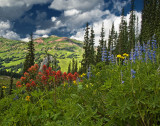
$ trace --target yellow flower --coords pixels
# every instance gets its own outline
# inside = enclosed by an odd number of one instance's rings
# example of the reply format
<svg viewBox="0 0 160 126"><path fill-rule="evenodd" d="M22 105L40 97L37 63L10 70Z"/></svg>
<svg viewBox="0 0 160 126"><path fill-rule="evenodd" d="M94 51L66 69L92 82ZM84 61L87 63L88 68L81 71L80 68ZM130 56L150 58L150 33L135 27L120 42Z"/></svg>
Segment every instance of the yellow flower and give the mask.
<svg viewBox="0 0 160 126"><path fill-rule="evenodd" d="M6 88L6 86L2 86L2 88Z"/></svg>
<svg viewBox="0 0 160 126"><path fill-rule="evenodd" d="M76 80L75 79L73 82L76 86L77 84Z"/></svg>
<svg viewBox="0 0 160 126"><path fill-rule="evenodd" d="M91 86L94 86L92 85L94 84L90 83Z"/></svg>
<svg viewBox="0 0 160 126"><path fill-rule="evenodd" d="M123 56L128 57L129 55L130 54L124 53Z"/></svg>
<svg viewBox="0 0 160 126"><path fill-rule="evenodd" d="M30 101L30 97L32 96L26 96L26 101Z"/></svg>
<svg viewBox="0 0 160 126"><path fill-rule="evenodd" d="M84 72L81 76L82 77L86 75Z"/></svg>
<svg viewBox="0 0 160 126"><path fill-rule="evenodd" d="M88 89L88 84L86 86Z"/></svg>
<svg viewBox="0 0 160 126"><path fill-rule="evenodd" d="M69 83L64 82L64 86L65 86Z"/></svg>
<svg viewBox="0 0 160 126"><path fill-rule="evenodd" d="M121 58L121 55L119 54L118 53L117 58Z"/></svg>
<svg viewBox="0 0 160 126"><path fill-rule="evenodd" d="M126 57L121 56L121 59L124 59Z"/></svg>

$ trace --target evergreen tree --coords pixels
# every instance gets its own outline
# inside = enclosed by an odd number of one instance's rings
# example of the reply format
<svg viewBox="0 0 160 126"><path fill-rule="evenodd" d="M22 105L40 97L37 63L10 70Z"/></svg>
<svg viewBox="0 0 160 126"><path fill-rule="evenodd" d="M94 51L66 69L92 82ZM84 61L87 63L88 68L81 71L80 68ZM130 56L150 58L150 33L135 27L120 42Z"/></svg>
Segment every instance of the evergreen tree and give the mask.
<svg viewBox="0 0 160 126"><path fill-rule="evenodd" d="M84 38L84 43L83 47L84 51L83 58L81 64L82 62L82 66L83 68L82 69L84 70L82 70L85 74L87 71L88 66L89 68L89 56L88 58L89 54L89 26L87 22L86 26Z"/></svg>
<svg viewBox="0 0 160 126"><path fill-rule="evenodd" d="M26 56L26 58L24 64L23 73L27 71L28 69L29 68L34 65L34 61L35 57L34 52L35 51L33 41L33 35L31 32L30 38L31 36L31 40L28 44L28 52Z"/></svg>
<svg viewBox="0 0 160 126"><path fill-rule="evenodd" d="M119 34L117 42L116 47L115 53L117 54L121 54L126 53L129 51L128 48L129 47L128 38L127 23L124 18L124 9L122 9L121 20L121 22L119 28Z"/></svg>
<svg viewBox="0 0 160 126"><path fill-rule="evenodd" d="M94 44L95 38L94 40L95 36L94 31L92 26L90 34L89 49L90 47L89 57L89 66L91 64L95 65L95 53L94 46L95 42Z"/></svg>
<svg viewBox="0 0 160 126"><path fill-rule="evenodd" d="M129 28L128 26L129 35L128 33L129 39L129 51L134 48L135 44L135 20L134 7L134 0L131 0L131 6L130 15Z"/></svg>
<svg viewBox="0 0 160 126"><path fill-rule="evenodd" d="M72 62L72 74L74 74L75 70L75 62L73 57Z"/></svg>
<svg viewBox="0 0 160 126"><path fill-rule="evenodd" d="M97 63L102 61L102 48L104 47L105 43L104 37L105 37L104 27L104 23L102 23L102 27L100 35L99 45L97 49L96 62Z"/></svg>
<svg viewBox="0 0 160 126"><path fill-rule="evenodd" d="M68 73L71 73L71 63L69 63L68 70L67 74Z"/></svg>
<svg viewBox="0 0 160 126"><path fill-rule="evenodd" d="M75 72L78 72L78 66L77 61L76 59L75 68Z"/></svg>
<svg viewBox="0 0 160 126"><path fill-rule="evenodd" d="M112 24L111 32L109 32L108 46L108 51L112 51L115 43L115 38L116 40L115 36L116 32L115 34L114 21Z"/></svg>

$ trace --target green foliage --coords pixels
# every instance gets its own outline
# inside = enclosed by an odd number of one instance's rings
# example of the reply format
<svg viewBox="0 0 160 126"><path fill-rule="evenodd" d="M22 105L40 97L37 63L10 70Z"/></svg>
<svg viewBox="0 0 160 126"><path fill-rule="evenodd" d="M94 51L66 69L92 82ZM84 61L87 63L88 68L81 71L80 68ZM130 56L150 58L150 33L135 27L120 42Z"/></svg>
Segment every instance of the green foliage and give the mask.
<svg viewBox="0 0 160 126"><path fill-rule="evenodd" d="M77 85L68 85L70 84L61 85L55 89L48 90L42 91L38 89L32 92L28 92L22 93L25 87L15 90L13 90L13 94L7 96L0 100L0 125L6 126L19 125L30 125L34 126L39 125L46 125L50 126L53 125L58 126L63 125L68 126L72 125L79 126L123 126L127 125L134 126L146 126L159 125L160 121L160 98L159 100L160 92L160 79L159 77L160 73L157 69L159 66L159 59L158 61L159 54L157 54L157 63L153 64L152 62L144 62L136 60L136 63L129 63L125 66L119 63L119 65L113 64L107 65L103 62L98 63L96 66L92 66L92 76L87 81L86 76L83 76L83 82L77 82ZM131 73L131 69L136 70L135 77L136 78L132 78ZM31 96L29 101L26 100L26 96ZM121 83L123 79L124 83ZM55 100L55 95L56 97L56 103Z"/></svg>

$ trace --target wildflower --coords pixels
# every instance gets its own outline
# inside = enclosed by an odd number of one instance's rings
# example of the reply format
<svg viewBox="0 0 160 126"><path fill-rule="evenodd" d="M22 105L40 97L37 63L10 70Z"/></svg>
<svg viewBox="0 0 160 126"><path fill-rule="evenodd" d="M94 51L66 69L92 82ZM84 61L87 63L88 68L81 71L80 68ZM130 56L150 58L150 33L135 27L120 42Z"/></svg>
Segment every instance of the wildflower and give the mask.
<svg viewBox="0 0 160 126"><path fill-rule="evenodd" d="M88 89L88 84L86 86Z"/></svg>
<svg viewBox="0 0 160 126"><path fill-rule="evenodd" d="M128 57L130 55L126 53L123 54L124 57Z"/></svg>
<svg viewBox="0 0 160 126"><path fill-rule="evenodd" d="M124 82L125 81L122 81L122 85Z"/></svg>
<svg viewBox="0 0 160 126"><path fill-rule="evenodd" d="M6 86L2 86L2 88L6 88Z"/></svg>
<svg viewBox="0 0 160 126"><path fill-rule="evenodd" d="M83 77L87 74L84 73L79 77Z"/></svg>
<svg viewBox="0 0 160 126"><path fill-rule="evenodd" d="M131 71L131 73L134 74L136 73L136 70L135 72L132 68Z"/></svg>
<svg viewBox="0 0 160 126"><path fill-rule="evenodd" d="M21 85L21 82L19 81L17 81L16 85Z"/></svg>
<svg viewBox="0 0 160 126"><path fill-rule="evenodd" d="M18 95L17 94L15 98L12 99L14 100L19 99Z"/></svg>
<svg viewBox="0 0 160 126"><path fill-rule="evenodd" d="M132 78L135 78L135 75L133 75L137 72L132 69L131 70L131 74Z"/></svg>
<svg viewBox="0 0 160 126"><path fill-rule="evenodd" d="M26 71L24 74L25 77L28 77L29 75L28 71L27 73Z"/></svg>
<svg viewBox="0 0 160 126"><path fill-rule="evenodd" d="M21 88L23 86L21 85L17 85L18 88Z"/></svg>
<svg viewBox="0 0 160 126"><path fill-rule="evenodd" d="M73 76L70 72L67 76L70 81L72 81L73 77Z"/></svg>
<svg viewBox="0 0 160 126"><path fill-rule="evenodd" d="M73 84L77 85L76 79L75 81L74 79Z"/></svg>
<svg viewBox="0 0 160 126"><path fill-rule="evenodd" d="M117 58L121 58L121 55L119 54L118 53Z"/></svg>
<svg viewBox="0 0 160 126"><path fill-rule="evenodd" d="M20 78L22 82L26 80L26 77L22 77Z"/></svg>
<svg viewBox="0 0 160 126"><path fill-rule="evenodd" d="M121 59L125 59L125 57L121 56Z"/></svg>
<svg viewBox="0 0 160 126"><path fill-rule="evenodd" d="M30 101L30 97L32 96L26 96L26 101Z"/></svg>
<svg viewBox="0 0 160 126"><path fill-rule="evenodd" d="M27 82L26 87L31 87L30 83L28 83Z"/></svg>

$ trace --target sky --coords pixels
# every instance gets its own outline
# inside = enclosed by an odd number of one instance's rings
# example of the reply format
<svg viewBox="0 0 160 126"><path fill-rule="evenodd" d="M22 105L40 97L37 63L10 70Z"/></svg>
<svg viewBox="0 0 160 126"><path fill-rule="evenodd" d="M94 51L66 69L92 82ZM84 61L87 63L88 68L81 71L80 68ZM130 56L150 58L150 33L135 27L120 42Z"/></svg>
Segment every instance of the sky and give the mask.
<svg viewBox="0 0 160 126"><path fill-rule="evenodd" d="M32 31L34 38L41 37L47 37L51 35L54 35L62 37L67 37L83 41L84 39L84 35L85 27L87 22L89 23L89 27L93 27L95 34L95 46L97 46L99 42L101 29L102 25L102 21L104 23L105 35L105 39L108 40L109 31L111 28L113 22L114 22L116 31L120 30L119 29L119 25L121 20L121 16L120 18L122 8L126 9L125 10L125 18L129 23L129 13L131 5L131 0L0 0L0 36L5 38L18 40L29 41L29 36ZM143 8L143 0L135 0L135 15L139 18L138 25L138 29L140 32L141 20L141 12Z"/></svg>

